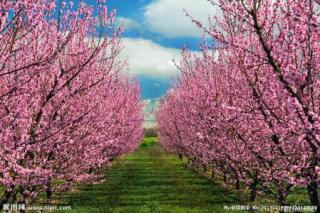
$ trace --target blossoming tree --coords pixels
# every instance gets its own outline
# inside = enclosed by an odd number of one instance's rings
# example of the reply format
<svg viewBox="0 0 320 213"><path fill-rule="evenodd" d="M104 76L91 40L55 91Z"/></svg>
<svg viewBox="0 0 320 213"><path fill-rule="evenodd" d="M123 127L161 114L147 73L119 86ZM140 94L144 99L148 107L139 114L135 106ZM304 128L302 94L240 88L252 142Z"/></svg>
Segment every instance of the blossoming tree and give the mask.
<svg viewBox="0 0 320 213"><path fill-rule="evenodd" d="M99 0L95 11L92 6L81 3L76 7L62 0L58 6L55 1L21 1L4 1L0 6L0 131L1 144L0 153L0 183L5 189L1 197L1 206L5 203L25 202L36 196L38 192L45 191L50 201L52 191L66 188L83 181L93 181L97 179L102 169L109 165L119 155L132 151L138 143L142 135L142 125L141 104L139 100L140 91L137 83L120 73L126 66L125 62L118 60L117 56L122 49L121 38L122 28L114 26L115 11L107 12L107 8L103 1ZM60 180L58 184L52 185L53 180Z"/></svg>
<svg viewBox="0 0 320 213"><path fill-rule="evenodd" d="M209 35L213 41L210 45L202 46L201 57L192 57L188 52L183 54L184 59L181 64L181 79L178 85L163 102L158 113L159 130L164 146L186 155L190 155L199 161L223 172L228 172L230 176L250 187L253 201L256 194L256 186L260 185L263 190L274 195L282 206L286 204L286 196L294 186L307 186L311 204L319 208L319 201L317 191L319 180L319 75L320 43L319 20L319 2L310 0L299 1L295 0L283 1L241 0L237 1L208 1L222 10L222 16L212 17L210 26L206 27L196 20L192 20ZM179 143L171 136L178 134L164 127L164 118L170 116L170 113L175 115L179 125ZM173 114L170 108L172 100L178 107Z"/></svg>

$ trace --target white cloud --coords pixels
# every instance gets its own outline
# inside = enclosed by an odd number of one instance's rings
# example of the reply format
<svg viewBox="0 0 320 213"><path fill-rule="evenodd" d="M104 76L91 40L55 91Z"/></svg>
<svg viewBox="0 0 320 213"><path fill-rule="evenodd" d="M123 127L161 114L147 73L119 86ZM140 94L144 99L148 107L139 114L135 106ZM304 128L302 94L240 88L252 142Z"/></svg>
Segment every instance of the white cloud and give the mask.
<svg viewBox="0 0 320 213"><path fill-rule="evenodd" d="M137 29L141 29L141 25L139 23L132 19L123 17L116 17L115 20L115 22L117 25L124 26L125 30Z"/></svg>
<svg viewBox="0 0 320 213"><path fill-rule="evenodd" d="M191 22L190 18L186 17L183 11L184 9L188 11L195 19L202 22L205 26L208 25L208 17L213 16L219 14L219 8L210 4L207 0L155 0L145 7L144 17L146 22L147 27L152 31L159 33L167 37L180 37L178 36L196 37L201 36L203 33L195 24Z"/></svg>
<svg viewBox="0 0 320 213"><path fill-rule="evenodd" d="M147 75L151 77L160 78L165 78L172 77L177 75L178 71L174 64L172 60L179 62L181 59L181 50L172 48L166 48L150 40L145 39L131 38L123 38L124 49L121 51L120 57L128 60L129 64L129 70L130 74L139 75Z"/></svg>
<svg viewBox="0 0 320 213"><path fill-rule="evenodd" d="M143 102L144 121L144 127L147 128L151 128L155 126L156 125L156 121L154 116L154 112L158 109L160 101L160 99L158 98L154 99L145 99Z"/></svg>

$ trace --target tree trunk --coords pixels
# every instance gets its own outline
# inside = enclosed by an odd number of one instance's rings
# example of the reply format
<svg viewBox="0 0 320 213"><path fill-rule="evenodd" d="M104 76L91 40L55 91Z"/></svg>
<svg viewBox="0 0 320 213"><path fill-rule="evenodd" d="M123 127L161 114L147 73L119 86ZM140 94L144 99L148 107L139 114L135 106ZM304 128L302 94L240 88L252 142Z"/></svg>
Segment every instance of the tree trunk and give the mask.
<svg viewBox="0 0 320 213"><path fill-rule="evenodd" d="M240 190L240 182L238 178L236 178L235 187L236 190Z"/></svg>
<svg viewBox="0 0 320 213"><path fill-rule="evenodd" d="M280 207L284 206L288 205L287 204L283 195L280 195L278 201L278 203ZM279 213L284 213L285 212L284 209L280 209Z"/></svg>
<svg viewBox="0 0 320 213"><path fill-rule="evenodd" d="M24 206L24 208L26 204L25 199L25 198L22 194L22 198L18 201L18 205L22 205L18 208L20 208L19 211L20 213L24 213L27 211L23 208L21 207Z"/></svg>
<svg viewBox="0 0 320 213"><path fill-rule="evenodd" d="M194 164L194 163L192 159L188 159L188 168L191 169L193 168Z"/></svg>
<svg viewBox="0 0 320 213"><path fill-rule="evenodd" d="M202 163L203 169L204 174L207 170L206 165L203 165Z"/></svg>
<svg viewBox="0 0 320 213"><path fill-rule="evenodd" d="M223 179L224 183L227 183L228 179L227 173L225 172L223 172Z"/></svg>
<svg viewBox="0 0 320 213"><path fill-rule="evenodd" d="M257 182L255 181L251 184L250 189L251 189L250 196L250 202L254 202L256 198L257 194Z"/></svg>
<svg viewBox="0 0 320 213"><path fill-rule="evenodd" d="M48 180L46 191L47 201L48 204L51 203L52 194L51 185L51 178L49 178L49 182Z"/></svg>
<svg viewBox="0 0 320 213"><path fill-rule="evenodd" d="M317 210L316 209L316 213L320 213L319 198L318 200L317 188L318 188L317 184L314 179L308 186L307 184L307 188L309 196L310 201L312 206L316 206Z"/></svg>
<svg viewBox="0 0 320 213"><path fill-rule="evenodd" d="M12 195L12 192L9 192L7 189L3 194L0 201L0 211L3 210L4 204L7 204L9 201Z"/></svg>
<svg viewBox="0 0 320 213"><path fill-rule="evenodd" d="M215 172L212 168L211 173L211 179L214 180L215 178Z"/></svg>
<svg viewBox="0 0 320 213"><path fill-rule="evenodd" d="M183 155L181 154L179 154L179 159L182 160L183 159Z"/></svg>

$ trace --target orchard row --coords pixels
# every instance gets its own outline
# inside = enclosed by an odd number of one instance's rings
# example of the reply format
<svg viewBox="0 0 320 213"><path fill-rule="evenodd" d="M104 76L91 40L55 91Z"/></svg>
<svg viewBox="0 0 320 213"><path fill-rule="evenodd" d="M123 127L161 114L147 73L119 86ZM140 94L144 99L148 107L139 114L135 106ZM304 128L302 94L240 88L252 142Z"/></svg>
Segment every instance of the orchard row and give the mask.
<svg viewBox="0 0 320 213"><path fill-rule="evenodd" d="M253 0L221 1L210 1L214 7L218 7L218 14L211 18L209 27L193 19L197 26L202 29L208 37L202 42L200 54L193 54L187 50L183 50L183 59L180 65L181 75L176 85L161 102L157 117L162 145L168 150L187 157L194 164L212 168L212 172L223 174L233 179L237 186L244 184L251 192L251 201L255 200L258 189L274 196L280 205L287 205L286 198L295 187L305 187L308 192L311 204L318 207L318 213L320 210L318 192L320 181L320 63L320 2L315 0Z"/></svg>
<svg viewBox="0 0 320 213"><path fill-rule="evenodd" d="M1 206L5 203L24 203L36 198L39 193L45 193L50 201L52 192L68 189L81 182L98 181L101 177L101 173L116 157L134 150L142 136L142 120L139 85L135 81L120 73L126 68L126 62L118 60L117 56L122 47L121 40L122 29L114 26L115 11L108 11L103 1L98 1L97 8L81 3L75 6L64 1L44 0L37 1L23 0L1 2L0 9L0 142L0 180Z"/></svg>

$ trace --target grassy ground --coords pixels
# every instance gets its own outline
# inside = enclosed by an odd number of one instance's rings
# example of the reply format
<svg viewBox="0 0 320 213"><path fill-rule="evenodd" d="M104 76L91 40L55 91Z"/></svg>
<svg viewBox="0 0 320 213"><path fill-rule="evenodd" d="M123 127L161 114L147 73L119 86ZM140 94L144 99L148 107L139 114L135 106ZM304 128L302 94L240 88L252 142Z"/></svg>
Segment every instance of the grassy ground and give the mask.
<svg viewBox="0 0 320 213"><path fill-rule="evenodd" d="M162 150L156 142L156 138L145 138L143 142L136 152L123 158L112 167L106 174L106 180L103 184L81 186L78 193L64 193L57 198L61 202L72 206L72 210L67 212L171 212L223 212L224 205L241 204L240 196L225 189L219 184L215 184L206 178L197 175L193 172L188 170L183 162L182 162L175 156L167 154Z"/></svg>
<svg viewBox="0 0 320 213"><path fill-rule="evenodd" d="M144 138L139 148L133 153L117 161L106 173L106 179L104 183L93 185L83 185L78 187L76 191L59 194L54 197L55 203L66 205L70 205L73 209L66 212L80 212L78 213L110 212L114 213L121 212L150 212L154 213L161 212L179 212L183 213L204 212L224 212L224 206L245 205L249 199L249 192L243 188L237 192L232 185L223 186L222 180L215 180L216 184L212 182L207 174L199 174L186 168L186 162L179 160L177 156L165 153L156 141L158 139L149 137L151 138ZM309 205L308 197L305 189L297 189L288 196L288 201L290 205ZM256 202L250 204L259 206L264 205L278 205L270 195L258 195Z"/></svg>

